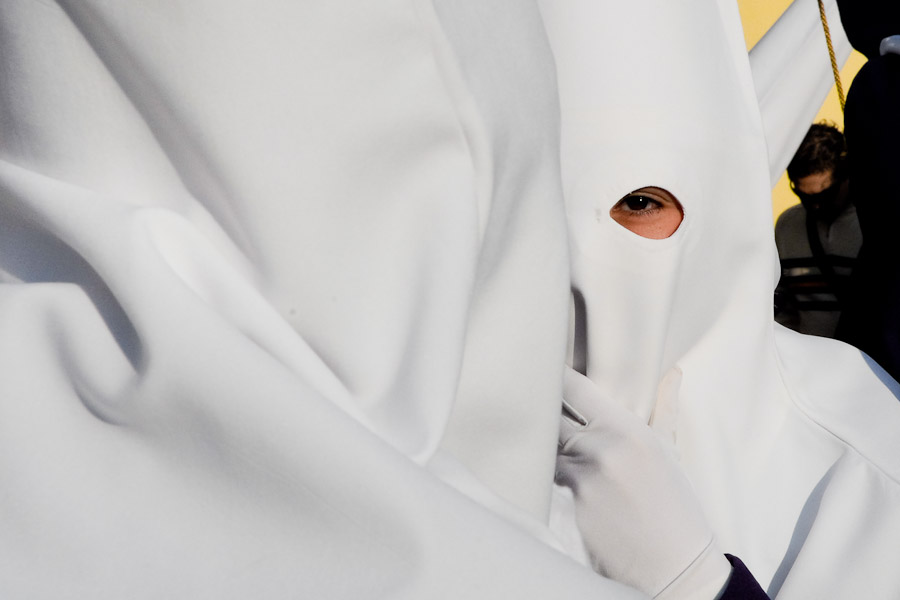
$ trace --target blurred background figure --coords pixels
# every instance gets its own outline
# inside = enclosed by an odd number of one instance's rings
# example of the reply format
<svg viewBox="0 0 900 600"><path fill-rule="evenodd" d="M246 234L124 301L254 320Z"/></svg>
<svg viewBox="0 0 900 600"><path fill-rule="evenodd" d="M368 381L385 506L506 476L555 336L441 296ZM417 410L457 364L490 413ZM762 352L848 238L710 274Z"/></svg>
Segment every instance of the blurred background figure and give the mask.
<svg viewBox="0 0 900 600"><path fill-rule="evenodd" d="M895 258L900 252L900 239L896 234L896 224L900 218L900 115L897 108L900 103L900 3L868 0L838 1L843 24L852 45L869 59L855 78L849 90L845 110L845 128L849 153L848 170L853 183L851 194L858 211L861 230L865 240L853 278L853 288L838 328L837 336L866 352L895 378L900 377L900 270Z"/></svg>
<svg viewBox="0 0 900 600"><path fill-rule="evenodd" d="M776 318L780 323L802 333L828 337L834 337L853 266L862 242L856 211L850 200L846 165L847 153L843 134L833 124L819 123L811 126L787 169L791 188L800 200L800 204L788 208L776 222L775 236L781 265L781 279L775 295Z"/></svg>

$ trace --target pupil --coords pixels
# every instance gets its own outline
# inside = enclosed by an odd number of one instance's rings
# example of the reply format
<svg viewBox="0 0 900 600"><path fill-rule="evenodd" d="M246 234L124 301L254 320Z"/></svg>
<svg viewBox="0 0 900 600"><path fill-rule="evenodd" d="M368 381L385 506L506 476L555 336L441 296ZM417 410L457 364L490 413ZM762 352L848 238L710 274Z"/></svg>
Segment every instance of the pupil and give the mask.
<svg viewBox="0 0 900 600"><path fill-rule="evenodd" d="M630 196L626 198L626 204L630 210L639 211L647 209L649 204L649 200L642 196Z"/></svg>

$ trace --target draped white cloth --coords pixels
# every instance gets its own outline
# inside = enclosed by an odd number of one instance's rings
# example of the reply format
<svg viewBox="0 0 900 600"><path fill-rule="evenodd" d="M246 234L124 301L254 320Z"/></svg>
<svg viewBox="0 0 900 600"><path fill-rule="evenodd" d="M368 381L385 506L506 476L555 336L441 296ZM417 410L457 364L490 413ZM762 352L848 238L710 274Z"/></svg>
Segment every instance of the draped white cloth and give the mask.
<svg viewBox="0 0 900 600"><path fill-rule="evenodd" d="M771 596L781 598L824 598L897 597L900 586L900 406L898 385L857 350L835 341L799 335L773 324L771 303L778 272L771 222L769 166L765 142L768 126L761 117L735 3L725 0L633 0L627 3L604 0L541 1L557 65L562 113L562 174L570 228L575 315L572 361L607 397L617 399L673 443L723 550L740 556ZM614 222L608 211L627 193L646 186L665 187L683 203L684 221L674 235L662 241L641 238Z"/></svg>
<svg viewBox="0 0 900 600"><path fill-rule="evenodd" d="M641 595L595 574L553 549L546 525L553 476L566 336L568 261L558 169L558 111L552 61L535 4L509 1L373 2L209 0L140 2L3 0L0 14L0 596L11 598L635 598Z"/></svg>
<svg viewBox="0 0 900 600"><path fill-rule="evenodd" d="M3 0L0 17L0 595L16 598L633 598L641 595L589 572L557 551L547 528L566 337L568 256L557 160L558 111L552 61L536 7L525 1L332 2ZM797 597L875 595L894 590L897 530L896 403L879 380L838 374L865 370L862 357L844 346L773 331L768 315L775 261L769 226L762 128L732 4L721 15L699 0L688 7L654 7L645 24L669 20L679 61L655 73L650 96L629 74L655 57L664 40L626 39L640 60L605 64L604 90L620 76L635 107L604 133L610 144L596 149L597 127L584 127L585 177L564 149L567 182L585 186L570 199L576 284L596 324L586 332L590 375L674 439L722 548L739 554L770 590ZM633 181L669 186L685 205L686 222L671 240L647 244L606 223L606 203ZM693 107L684 146L672 145L664 99ZM600 20L611 43L621 31L618 17ZM630 352L628 362L598 345L601 338ZM673 25L696 13L700 19L679 33ZM824 362L833 374L811 382ZM701 38L720 51L700 53ZM630 15L624 4L605 15ZM653 388L666 371L662 397Z"/></svg>
<svg viewBox="0 0 900 600"><path fill-rule="evenodd" d="M833 73L817 2L800 0L792 2L778 20L750 51L750 62L769 153L770 181L773 186L783 174L834 84ZM841 24L836 0L825 0L824 5L837 66L841 67L850 55L852 48ZM842 83L845 91L850 87L848 81Z"/></svg>

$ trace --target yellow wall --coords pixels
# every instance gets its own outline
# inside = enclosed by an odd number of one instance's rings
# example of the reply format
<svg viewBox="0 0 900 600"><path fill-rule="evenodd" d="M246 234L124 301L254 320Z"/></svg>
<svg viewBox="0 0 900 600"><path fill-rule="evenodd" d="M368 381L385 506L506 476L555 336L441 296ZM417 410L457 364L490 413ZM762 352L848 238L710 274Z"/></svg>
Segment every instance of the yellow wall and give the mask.
<svg viewBox="0 0 900 600"><path fill-rule="evenodd" d="M756 43L792 2L789 0L738 0L748 50ZM784 209L799 202L789 188L786 175L782 175L773 190L773 217L777 218ZM827 120L835 123L838 127L843 128L843 118L838 99L836 88L832 89L814 121ZM841 68L841 79L843 88L846 93L854 76L865 61L865 57L854 51L845 65ZM822 52L828 52L823 33L822 42ZM840 25L829 23L832 29Z"/></svg>

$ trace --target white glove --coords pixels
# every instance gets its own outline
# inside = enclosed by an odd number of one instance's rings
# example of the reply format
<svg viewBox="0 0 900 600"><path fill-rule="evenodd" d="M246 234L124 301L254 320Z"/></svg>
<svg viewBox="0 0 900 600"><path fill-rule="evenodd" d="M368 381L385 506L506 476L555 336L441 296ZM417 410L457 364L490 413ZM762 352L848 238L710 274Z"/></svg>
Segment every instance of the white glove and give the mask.
<svg viewBox="0 0 900 600"><path fill-rule="evenodd" d="M564 415L561 422L556 482L573 490L575 505L575 518L594 570L605 576L632 586L656 598L715 598L726 584L731 571L730 563L717 548L698 501L673 452L640 420L621 406L602 397L597 387L587 377L567 368L564 389Z"/></svg>

